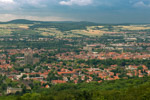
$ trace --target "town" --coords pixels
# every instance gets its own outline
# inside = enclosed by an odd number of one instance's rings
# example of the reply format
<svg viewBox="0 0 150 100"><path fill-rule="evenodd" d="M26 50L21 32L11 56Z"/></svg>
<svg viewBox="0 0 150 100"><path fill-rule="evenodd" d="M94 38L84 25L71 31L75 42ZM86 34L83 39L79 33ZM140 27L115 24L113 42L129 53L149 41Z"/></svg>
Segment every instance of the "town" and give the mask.
<svg viewBox="0 0 150 100"><path fill-rule="evenodd" d="M150 0L0 0L0 100L150 100Z"/></svg>
<svg viewBox="0 0 150 100"><path fill-rule="evenodd" d="M92 82L96 82L100 83L107 80L130 79L128 78L139 77L150 76L150 65L149 61L150 57L149 48L150 44L149 39L149 33L137 32L135 37L135 33L107 33L100 37L67 38L61 38L51 37L47 38L37 37L33 39L29 39L29 37L26 37L25 40L21 37L13 38L15 37L1 37L1 41L6 45L1 45L0 56L0 72L2 80L7 79L8 82L2 81L2 85L8 86L1 90L5 90L4 94L12 94L17 92L28 91L33 89L44 88L50 88L52 85L66 83L72 83L76 84L85 82L87 83ZM36 43L32 45L27 48L24 43L27 42L36 42ZM42 43L46 43L40 46L42 47L36 48L37 43ZM46 44L51 42L56 43L52 47ZM18 41L21 45L17 44L13 44ZM7 42L12 43L12 45L7 45ZM58 49L57 45L61 45ZM88 42L90 39L91 43Z"/></svg>

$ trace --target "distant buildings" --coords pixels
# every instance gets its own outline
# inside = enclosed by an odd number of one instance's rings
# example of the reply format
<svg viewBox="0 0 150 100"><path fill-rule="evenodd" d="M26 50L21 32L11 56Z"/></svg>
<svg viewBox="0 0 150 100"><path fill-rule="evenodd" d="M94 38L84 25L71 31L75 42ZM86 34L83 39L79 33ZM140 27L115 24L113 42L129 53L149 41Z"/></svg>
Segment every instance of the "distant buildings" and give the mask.
<svg viewBox="0 0 150 100"><path fill-rule="evenodd" d="M15 94L17 92L22 92L22 88L14 88L8 87L7 90L7 94Z"/></svg>
<svg viewBox="0 0 150 100"><path fill-rule="evenodd" d="M25 52L24 56L26 57L24 58L25 64L29 64L32 65L33 63L33 53L31 49L30 48Z"/></svg>
<svg viewBox="0 0 150 100"><path fill-rule="evenodd" d="M93 46L88 45L84 47L83 46L83 50L88 50L86 51L92 52L93 48Z"/></svg>
<svg viewBox="0 0 150 100"><path fill-rule="evenodd" d="M28 48L30 49L26 49L28 50L24 53L24 61L26 65L28 64L32 65L37 63L37 61L38 63L40 59L39 58L35 58L33 57L33 53L32 49Z"/></svg>

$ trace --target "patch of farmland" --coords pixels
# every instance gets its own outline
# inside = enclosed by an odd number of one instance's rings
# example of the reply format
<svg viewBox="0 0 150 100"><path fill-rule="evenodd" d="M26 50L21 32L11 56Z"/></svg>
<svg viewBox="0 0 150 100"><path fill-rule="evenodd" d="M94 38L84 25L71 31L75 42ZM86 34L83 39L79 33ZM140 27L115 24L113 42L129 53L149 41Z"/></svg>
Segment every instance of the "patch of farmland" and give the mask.
<svg viewBox="0 0 150 100"><path fill-rule="evenodd" d="M150 29L150 27L139 25L140 26L136 25L131 25L129 26L114 26L114 28L118 28L124 30L146 30Z"/></svg>

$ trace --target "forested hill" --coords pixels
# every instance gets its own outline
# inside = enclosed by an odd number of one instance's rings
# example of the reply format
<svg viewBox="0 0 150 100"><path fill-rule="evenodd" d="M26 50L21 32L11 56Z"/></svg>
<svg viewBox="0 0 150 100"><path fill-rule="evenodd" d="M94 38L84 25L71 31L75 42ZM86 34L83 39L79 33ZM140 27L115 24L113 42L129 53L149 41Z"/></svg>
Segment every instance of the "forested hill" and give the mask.
<svg viewBox="0 0 150 100"><path fill-rule="evenodd" d="M30 29L39 28L57 28L58 30L65 31L73 30L78 29L86 29L87 26L96 26L99 24L88 22L48 22L50 23L45 23L35 24L29 28L32 28Z"/></svg>
<svg viewBox="0 0 150 100"><path fill-rule="evenodd" d="M56 24L63 23L83 23L94 24L92 25L97 24L93 22L81 21L37 21L33 20L21 19L15 19L17 20L13 20L5 22L0 22L0 24L28 24L41 23L58 23Z"/></svg>
<svg viewBox="0 0 150 100"><path fill-rule="evenodd" d="M96 23L83 21L79 22L67 21L34 21L23 19L17 19L15 20L14 20L6 22L0 22L0 24L32 24L34 25L30 26L31 29L40 28L56 28L62 31L67 31L77 29L86 29L87 26L94 26L101 25Z"/></svg>
<svg viewBox="0 0 150 100"><path fill-rule="evenodd" d="M6 22L0 22L0 24L33 24L37 22L41 22L39 21L34 21L23 19L15 19L17 20L13 20Z"/></svg>

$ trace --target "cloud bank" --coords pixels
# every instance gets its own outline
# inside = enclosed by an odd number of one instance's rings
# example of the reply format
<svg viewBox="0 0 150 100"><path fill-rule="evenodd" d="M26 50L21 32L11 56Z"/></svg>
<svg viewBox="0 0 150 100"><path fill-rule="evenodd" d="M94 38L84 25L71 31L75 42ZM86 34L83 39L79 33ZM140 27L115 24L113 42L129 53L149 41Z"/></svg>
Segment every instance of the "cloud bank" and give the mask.
<svg viewBox="0 0 150 100"><path fill-rule="evenodd" d="M55 16L47 16L43 17L37 16L23 15L7 14L0 14L0 21L8 21L16 19L25 19L32 20L45 21L70 21L74 20L75 22L75 19L70 19L72 18L68 19L70 18L66 18Z"/></svg>
<svg viewBox="0 0 150 100"><path fill-rule="evenodd" d="M103 6L107 6L105 7L112 5L110 6L119 7L119 6L126 7L124 6L133 7L131 6L138 7L150 7L150 0L120 0L122 1L118 0L0 0L0 8L4 8L8 7L9 8L13 6L15 8L28 8L26 7L35 8L42 8L47 7L47 8L51 6L54 6L55 3L57 6L62 5L70 6L74 5L78 6L82 6L95 5L100 7Z"/></svg>
<svg viewBox="0 0 150 100"><path fill-rule="evenodd" d="M126 19L125 23L126 22L130 20L131 21L136 20L133 22L139 22L145 20L146 23L149 19L150 21L150 0L0 0L0 19L1 21L6 20L10 20L19 18L23 19L40 20L60 21L63 20L72 20L72 19L89 21L93 21L98 22L96 21L103 22L122 22Z"/></svg>

